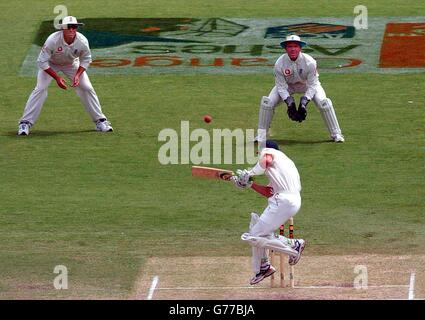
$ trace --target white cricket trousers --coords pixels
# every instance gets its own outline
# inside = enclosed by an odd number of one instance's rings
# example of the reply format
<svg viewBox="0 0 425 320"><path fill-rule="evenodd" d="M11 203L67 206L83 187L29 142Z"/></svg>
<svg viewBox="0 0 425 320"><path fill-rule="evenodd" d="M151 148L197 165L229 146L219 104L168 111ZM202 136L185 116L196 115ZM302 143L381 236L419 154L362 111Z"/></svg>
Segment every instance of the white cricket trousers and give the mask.
<svg viewBox="0 0 425 320"><path fill-rule="evenodd" d="M321 114L323 120L333 140L336 135L341 134L341 130L331 100L326 97L326 94L322 86L318 84L316 89L316 93L312 99L314 103L319 110ZM275 108L282 100L275 85L267 97L270 99L270 107ZM301 93L306 92L307 88L305 84L296 84L288 86L288 91L291 96L294 93Z"/></svg>
<svg viewBox="0 0 425 320"><path fill-rule="evenodd" d="M20 122L29 122L32 126L37 120L48 94L48 88L53 78L43 70L39 69L37 79L37 84L28 99ZM94 122L102 118L106 119L106 116L102 112L99 100L86 72L83 72L80 77L80 85L74 88L86 110ZM79 65L77 64L67 66L51 65L49 66L57 73L60 71L64 73L72 83L73 78L78 70ZM70 88L69 82L67 87Z"/></svg>
<svg viewBox="0 0 425 320"><path fill-rule="evenodd" d="M273 235L276 230L298 212L301 206L301 197L299 192L282 192L280 193L275 193L272 197L268 198L268 205L263 212L258 220L251 228L249 232L251 236L262 237L269 237ZM262 259L266 259L267 257L266 249L252 246L252 267L254 274L260 273L261 263Z"/></svg>

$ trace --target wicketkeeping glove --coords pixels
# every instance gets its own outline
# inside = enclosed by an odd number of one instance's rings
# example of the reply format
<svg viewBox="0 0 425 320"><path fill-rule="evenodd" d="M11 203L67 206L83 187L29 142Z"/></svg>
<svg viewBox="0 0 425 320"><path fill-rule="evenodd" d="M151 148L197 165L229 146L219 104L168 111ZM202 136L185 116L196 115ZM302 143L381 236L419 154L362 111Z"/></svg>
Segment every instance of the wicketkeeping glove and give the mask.
<svg viewBox="0 0 425 320"><path fill-rule="evenodd" d="M310 100L306 97L304 96L302 96L300 100L300 104L298 110L298 121L301 122L306 119L307 113L307 108L306 110L307 104L308 104Z"/></svg>
<svg viewBox="0 0 425 320"><path fill-rule="evenodd" d="M288 107L287 112L289 118L294 121L298 121L298 113L296 107L295 101L293 97L291 96L289 96L285 101Z"/></svg>

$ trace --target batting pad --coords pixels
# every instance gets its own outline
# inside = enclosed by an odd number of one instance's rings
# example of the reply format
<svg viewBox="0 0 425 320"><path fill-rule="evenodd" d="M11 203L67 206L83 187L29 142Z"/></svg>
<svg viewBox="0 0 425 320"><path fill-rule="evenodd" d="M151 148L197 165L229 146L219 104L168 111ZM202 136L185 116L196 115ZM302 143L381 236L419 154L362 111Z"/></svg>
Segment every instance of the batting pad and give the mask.
<svg viewBox="0 0 425 320"><path fill-rule="evenodd" d="M271 100L267 97L263 96L261 100L259 115L258 130L259 128L258 137L259 141L264 141L266 140L266 136L263 137L264 133L267 133L267 131L270 127L272 119L273 119L274 111L273 107L271 105Z"/></svg>
<svg viewBox="0 0 425 320"><path fill-rule="evenodd" d="M265 248L263 248L252 246L252 268L254 273L256 274L260 272L262 259L266 259L267 261L267 256ZM260 218L258 214L252 211L251 215L251 219L249 227L249 231L251 232L252 228L256 225Z"/></svg>
<svg viewBox="0 0 425 320"><path fill-rule="evenodd" d="M248 233L244 233L241 237L242 240L245 241L249 242L251 246L260 248L269 249L284 253L289 255L296 256L298 255L298 252L290 247L290 246L284 244L279 238L275 238L274 236L268 237L258 237L252 236Z"/></svg>
<svg viewBox="0 0 425 320"><path fill-rule="evenodd" d="M251 215L251 220L249 226L249 230L251 231L253 227L258 221L260 218L258 214L254 212L252 212Z"/></svg>
<svg viewBox="0 0 425 320"><path fill-rule="evenodd" d="M326 99L322 100L320 104L320 111L321 115L330 134L332 136L336 134L341 134L341 130L334 110L332 102L330 99L326 98Z"/></svg>

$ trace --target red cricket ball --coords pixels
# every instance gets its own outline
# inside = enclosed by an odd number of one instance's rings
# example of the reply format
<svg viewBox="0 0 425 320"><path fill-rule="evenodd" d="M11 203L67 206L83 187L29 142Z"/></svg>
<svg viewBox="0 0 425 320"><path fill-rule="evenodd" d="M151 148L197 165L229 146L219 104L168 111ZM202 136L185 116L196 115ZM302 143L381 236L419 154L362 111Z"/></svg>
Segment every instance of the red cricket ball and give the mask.
<svg viewBox="0 0 425 320"><path fill-rule="evenodd" d="M212 117L209 115L205 115L204 118L204 122L209 123L212 121Z"/></svg>

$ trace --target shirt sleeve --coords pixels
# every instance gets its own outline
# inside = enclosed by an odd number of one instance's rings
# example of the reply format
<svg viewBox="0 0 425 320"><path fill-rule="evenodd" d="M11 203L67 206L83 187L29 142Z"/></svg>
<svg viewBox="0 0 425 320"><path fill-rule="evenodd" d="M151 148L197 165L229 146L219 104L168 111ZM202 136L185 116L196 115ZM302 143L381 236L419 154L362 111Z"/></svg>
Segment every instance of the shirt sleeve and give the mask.
<svg viewBox="0 0 425 320"><path fill-rule="evenodd" d="M80 61L80 66L86 69L87 70L89 66L92 61L91 51L89 45L88 41L84 40L86 41L82 41L83 43L83 45L80 51L79 59Z"/></svg>
<svg viewBox="0 0 425 320"><path fill-rule="evenodd" d="M260 161L250 170L250 174L253 175L259 175L264 174L265 170L266 169L261 166L261 161Z"/></svg>
<svg viewBox="0 0 425 320"><path fill-rule="evenodd" d="M290 95L288 89L288 85L282 72L278 63L277 63L274 68L275 80L275 84L277 88L279 94L282 99L282 100L286 100Z"/></svg>
<svg viewBox="0 0 425 320"><path fill-rule="evenodd" d="M317 90L317 86L319 82L319 76L317 70L317 66L316 62L314 62L308 65L308 72L307 81L306 83L307 89L305 93L305 96L310 100L313 98L316 93Z"/></svg>
<svg viewBox="0 0 425 320"><path fill-rule="evenodd" d="M250 170L250 174L253 175L259 175L264 174L265 171L267 167L267 160L266 162L267 153L263 150L260 155L259 158L259 159L255 166Z"/></svg>
<svg viewBox="0 0 425 320"><path fill-rule="evenodd" d="M37 60L38 67L43 70L46 70L51 67L50 66L49 61L53 53L54 49L52 45L49 40L47 40L41 49L41 50Z"/></svg>

